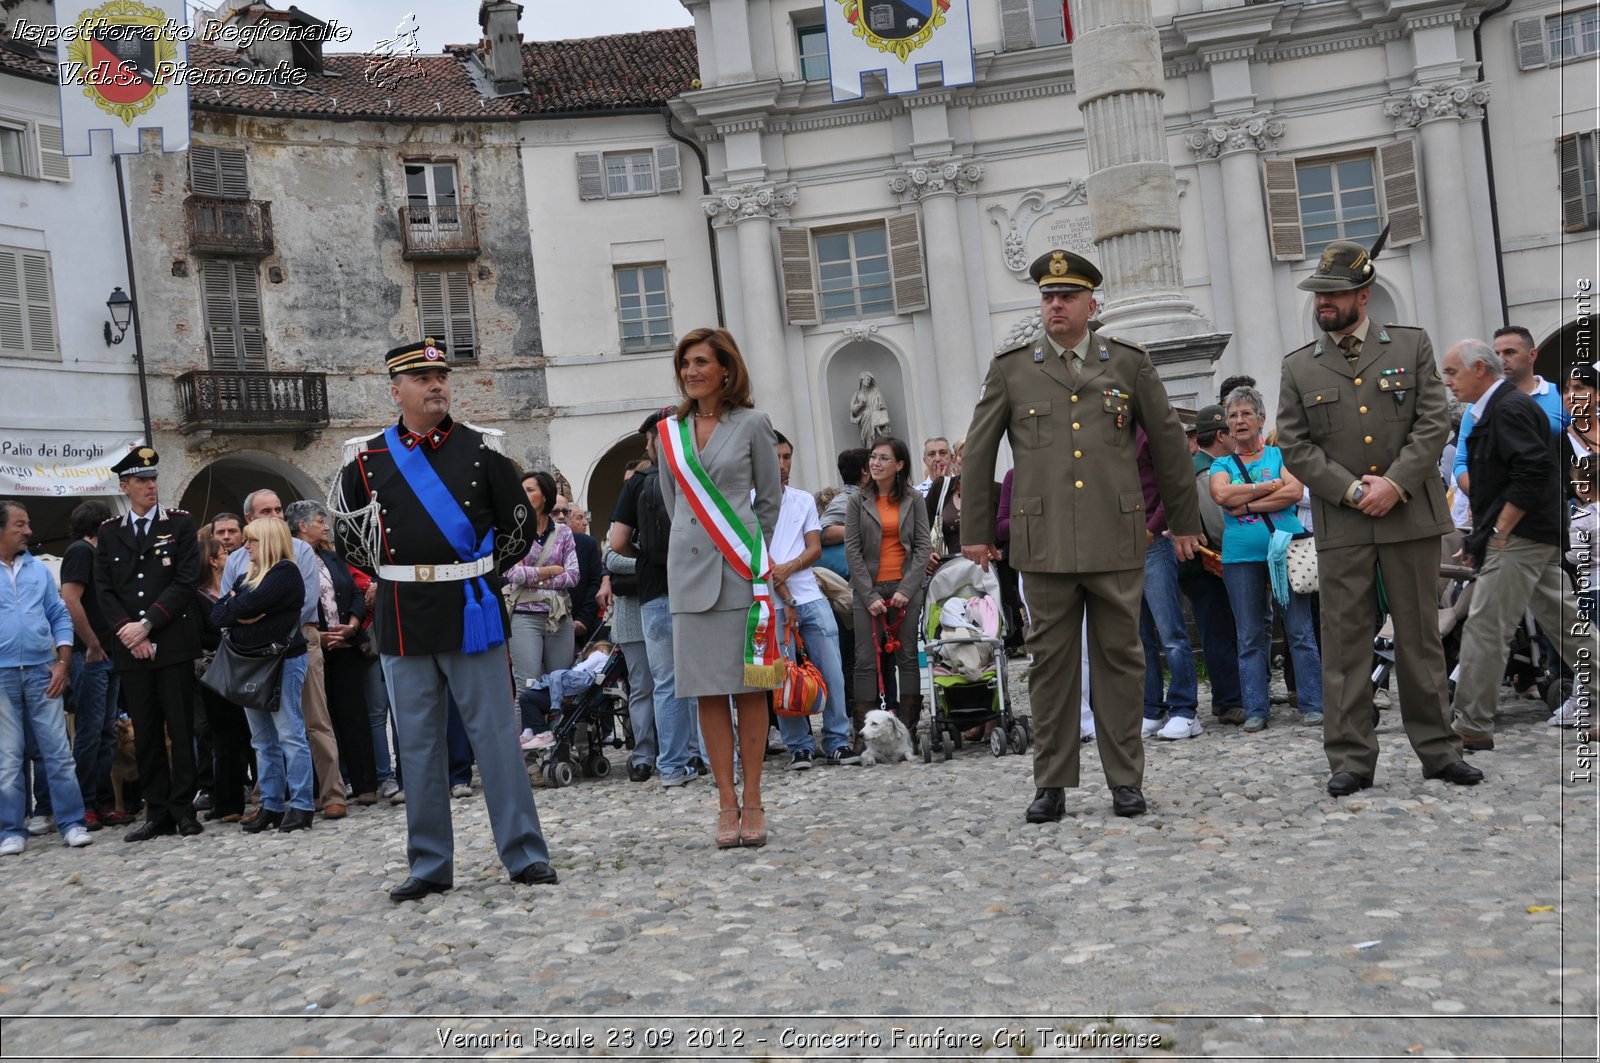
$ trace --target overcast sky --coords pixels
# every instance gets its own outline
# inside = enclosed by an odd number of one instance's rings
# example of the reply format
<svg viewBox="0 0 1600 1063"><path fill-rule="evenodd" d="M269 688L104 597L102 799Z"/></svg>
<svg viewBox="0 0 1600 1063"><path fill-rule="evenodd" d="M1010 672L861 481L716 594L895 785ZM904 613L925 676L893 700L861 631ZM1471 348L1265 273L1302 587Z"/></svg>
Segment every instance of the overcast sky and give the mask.
<svg viewBox="0 0 1600 1063"><path fill-rule="evenodd" d="M337 22L353 31L350 40L327 45L327 51L366 52L378 41L394 37L396 25L409 14L415 14L421 50L438 54L446 44L474 44L482 34L476 18L480 0L293 0L294 4L318 19ZM678 0L524 0L520 26L526 40L556 40L691 25L691 18ZM291 0L270 0L275 8L286 9Z"/></svg>

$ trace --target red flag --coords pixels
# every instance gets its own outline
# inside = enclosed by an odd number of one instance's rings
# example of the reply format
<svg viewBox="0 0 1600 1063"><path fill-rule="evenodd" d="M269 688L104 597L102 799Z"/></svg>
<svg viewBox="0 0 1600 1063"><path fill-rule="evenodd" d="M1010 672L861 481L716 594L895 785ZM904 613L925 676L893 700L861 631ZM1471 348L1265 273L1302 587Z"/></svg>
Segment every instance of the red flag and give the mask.
<svg viewBox="0 0 1600 1063"><path fill-rule="evenodd" d="M1063 11L1064 33L1066 43L1072 43L1074 37L1070 9L1070 0L1064 0L1062 5Z"/></svg>

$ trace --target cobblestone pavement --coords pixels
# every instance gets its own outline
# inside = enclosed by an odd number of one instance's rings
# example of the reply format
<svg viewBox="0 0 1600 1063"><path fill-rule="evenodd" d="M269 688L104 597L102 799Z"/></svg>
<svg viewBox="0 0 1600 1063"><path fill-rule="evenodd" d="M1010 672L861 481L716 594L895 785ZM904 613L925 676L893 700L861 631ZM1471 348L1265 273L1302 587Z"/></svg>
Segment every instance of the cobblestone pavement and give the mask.
<svg viewBox="0 0 1600 1063"><path fill-rule="evenodd" d="M403 810L383 804L297 835L244 836L235 828L126 846L112 829L80 852L43 837L0 864L7 891L0 922L0 1033L5 1057L305 1055L742 1057L1040 1056L1595 1059L1596 1048L1596 788L1567 780L1580 754L1577 734L1546 727L1544 706L1506 692L1496 750L1474 757L1489 779L1471 790L1424 780L1391 711L1380 726L1383 755L1375 788L1339 802L1327 796L1319 736L1280 704L1271 729L1254 737L1218 724L1191 741L1148 743L1146 817L1114 819L1093 749L1062 824L1026 826L1021 813L1032 795L1031 760L968 747L951 762L789 772L768 760L769 846L721 852L711 846L716 800L704 782L671 791L619 774L536 795L562 881L558 887L513 887L495 856L481 797L455 802L457 867L454 891L398 907L384 893L405 876Z"/></svg>

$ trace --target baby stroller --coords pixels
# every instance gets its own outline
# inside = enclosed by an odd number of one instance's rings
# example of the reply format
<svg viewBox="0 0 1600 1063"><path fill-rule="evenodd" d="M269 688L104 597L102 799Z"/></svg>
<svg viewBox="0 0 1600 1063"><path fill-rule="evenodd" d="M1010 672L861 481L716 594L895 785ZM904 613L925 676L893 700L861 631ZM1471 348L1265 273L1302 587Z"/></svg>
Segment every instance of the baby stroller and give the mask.
<svg viewBox="0 0 1600 1063"><path fill-rule="evenodd" d="M628 710L628 693L626 662L620 647L613 646L600 669L595 682L574 696L563 698L559 706L550 706L549 715L554 718L551 729L556 743L545 753L540 769L548 785L557 788L569 785L574 781L574 765L585 777L600 778L609 774L611 767L606 748L633 748L634 742ZM577 657L581 661L594 643L609 640L609 629L603 625ZM548 690L528 689L519 693L519 699L543 696L548 698Z"/></svg>
<svg viewBox="0 0 1600 1063"><path fill-rule="evenodd" d="M998 578L991 566L989 572L955 554L942 561L927 585L921 628L928 660L930 703L917 727L924 761L930 763L937 751L948 761L962 744L962 731L995 722L988 741L993 756L1026 752L1032 740L1031 720L1013 715L1004 653L1005 629Z"/></svg>

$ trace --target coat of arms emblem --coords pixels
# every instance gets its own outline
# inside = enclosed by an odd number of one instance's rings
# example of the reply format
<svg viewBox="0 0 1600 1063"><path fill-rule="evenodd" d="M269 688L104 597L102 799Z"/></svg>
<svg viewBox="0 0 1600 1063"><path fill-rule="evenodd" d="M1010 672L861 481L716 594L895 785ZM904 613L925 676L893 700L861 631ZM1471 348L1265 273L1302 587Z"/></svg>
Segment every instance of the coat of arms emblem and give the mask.
<svg viewBox="0 0 1600 1063"><path fill-rule="evenodd" d="M852 27L853 33L879 52L893 54L904 63L911 53L928 42L936 29L946 23L945 12L950 8L950 0L837 0L843 7L844 17Z"/></svg>
<svg viewBox="0 0 1600 1063"><path fill-rule="evenodd" d="M75 71L84 93L103 111L120 119L128 126L151 109L175 80L178 47L175 29L163 10L132 0L111 0L99 7L84 11L77 23L78 33L68 46L69 70Z"/></svg>

